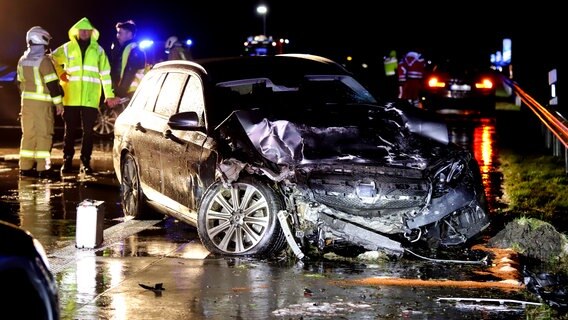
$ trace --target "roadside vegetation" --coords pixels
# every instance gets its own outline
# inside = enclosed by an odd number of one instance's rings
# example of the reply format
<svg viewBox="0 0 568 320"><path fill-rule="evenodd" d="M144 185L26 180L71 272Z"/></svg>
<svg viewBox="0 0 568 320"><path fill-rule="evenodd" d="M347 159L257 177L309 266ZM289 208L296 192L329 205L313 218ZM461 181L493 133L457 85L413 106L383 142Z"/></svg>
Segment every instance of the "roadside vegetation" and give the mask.
<svg viewBox="0 0 568 320"><path fill-rule="evenodd" d="M505 200L508 205L507 210L521 216L539 219L552 223L555 227L562 229L568 226L558 225L554 222L564 221L568 213L568 175L565 171L564 160L557 157L540 155L521 155L517 153L501 149L500 158L500 167L504 177L503 185Z"/></svg>
<svg viewBox="0 0 568 320"><path fill-rule="evenodd" d="M500 168L504 178L502 184L503 195L501 201L507 205L497 210L497 214L509 216L512 220L499 235L492 239L513 249L521 255L535 258L540 265L536 267L544 274L553 275L552 278L559 282L539 288L532 287L532 291L537 290L542 299L549 294L552 300L565 302L567 284L557 279L565 279L568 274L568 241L566 236L568 229L568 175L565 171L564 159L552 156L537 154L525 154L505 149L501 149L499 154ZM568 319L568 315L565 307L554 307L544 304L538 308L527 307L526 319Z"/></svg>
<svg viewBox="0 0 568 320"><path fill-rule="evenodd" d="M542 253L536 257L544 263L553 267L554 271L568 273L568 250L567 246L568 222L568 175L565 170L564 159L550 155L543 155L543 152L522 152L518 150L501 149L499 155L500 169L503 176L502 188L503 194L501 201L506 204L497 210L497 214L509 217L521 226L527 226L521 230L537 230L541 233L550 226L562 237L561 252L554 250L550 251L551 255L547 260ZM541 235L531 243L527 240L527 233L517 235L520 241L525 241L525 246L516 244L519 253L536 248L541 249L550 244L544 244L547 235Z"/></svg>

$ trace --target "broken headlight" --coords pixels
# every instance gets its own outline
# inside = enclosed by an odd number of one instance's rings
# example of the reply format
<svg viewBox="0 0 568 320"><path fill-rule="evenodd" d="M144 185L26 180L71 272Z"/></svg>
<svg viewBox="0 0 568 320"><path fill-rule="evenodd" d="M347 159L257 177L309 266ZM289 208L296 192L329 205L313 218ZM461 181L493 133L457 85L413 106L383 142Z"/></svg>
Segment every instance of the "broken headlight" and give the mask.
<svg viewBox="0 0 568 320"><path fill-rule="evenodd" d="M450 188L454 187L461 177L466 167L465 163L461 160L457 160L446 164L438 170L434 176L433 185L434 197L440 196L446 193Z"/></svg>

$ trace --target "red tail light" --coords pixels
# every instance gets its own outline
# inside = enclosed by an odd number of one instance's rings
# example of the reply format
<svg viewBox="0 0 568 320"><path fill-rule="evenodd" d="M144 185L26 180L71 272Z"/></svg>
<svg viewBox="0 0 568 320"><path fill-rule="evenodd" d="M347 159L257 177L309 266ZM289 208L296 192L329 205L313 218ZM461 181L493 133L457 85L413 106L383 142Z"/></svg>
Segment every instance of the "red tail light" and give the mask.
<svg viewBox="0 0 568 320"><path fill-rule="evenodd" d="M428 87L434 88L439 87L437 88L441 88L445 87L445 82L441 81L441 80L434 76L433 76L429 78L427 82Z"/></svg>
<svg viewBox="0 0 568 320"><path fill-rule="evenodd" d="M492 89L493 87L493 81L489 78L484 78L479 81L475 83L475 87L479 89Z"/></svg>

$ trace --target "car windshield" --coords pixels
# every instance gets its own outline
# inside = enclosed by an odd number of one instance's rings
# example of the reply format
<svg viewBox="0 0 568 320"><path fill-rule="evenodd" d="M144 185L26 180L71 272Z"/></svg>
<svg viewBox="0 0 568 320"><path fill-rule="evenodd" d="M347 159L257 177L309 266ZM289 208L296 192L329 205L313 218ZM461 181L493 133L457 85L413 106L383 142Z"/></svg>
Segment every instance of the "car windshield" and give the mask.
<svg viewBox="0 0 568 320"><path fill-rule="evenodd" d="M430 67L431 70L458 76L461 75L473 75L489 71L489 67L488 60L482 59L478 57L472 56L459 56L446 57L435 59Z"/></svg>
<svg viewBox="0 0 568 320"><path fill-rule="evenodd" d="M216 85L220 94L223 98L223 108L228 108L232 111L242 109L271 109L284 106L290 108L312 105L323 106L327 105L376 104L376 100L363 86L350 76L344 75L306 75L298 82L280 82L267 78L255 78L221 82Z"/></svg>

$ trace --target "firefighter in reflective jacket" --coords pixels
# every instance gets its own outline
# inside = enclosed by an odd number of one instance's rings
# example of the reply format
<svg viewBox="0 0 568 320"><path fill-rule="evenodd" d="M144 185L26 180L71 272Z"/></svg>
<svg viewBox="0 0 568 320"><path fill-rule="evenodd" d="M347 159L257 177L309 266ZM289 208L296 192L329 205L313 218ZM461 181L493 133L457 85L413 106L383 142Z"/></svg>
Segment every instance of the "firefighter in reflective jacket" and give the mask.
<svg viewBox="0 0 568 320"><path fill-rule="evenodd" d="M98 115L98 110L102 92L104 92L105 102L109 107L113 107L119 103L120 98L115 97L112 87L109 61L105 51L98 43L99 33L87 18L82 18L69 29L68 34L70 40L53 51L53 56L64 92L63 103L65 109L63 116L65 126L63 151L64 155L63 164L61 168L62 173L72 173L72 161L75 151L74 147L77 128L81 125L82 131L81 159L82 167L87 175L93 171L90 166L93 144L93 128Z"/></svg>
<svg viewBox="0 0 568 320"><path fill-rule="evenodd" d="M131 98L143 77L145 72L146 62L145 53L139 48L137 43L134 38L136 34L136 24L131 20L124 22L120 22L116 24L116 38L111 47L109 57L111 68L111 76L115 95L124 98L126 97Z"/></svg>
<svg viewBox="0 0 568 320"><path fill-rule="evenodd" d="M407 100L417 107L421 89L422 90L425 67L425 62L421 55L417 52L409 51L401 60L398 65L399 97L401 99Z"/></svg>
<svg viewBox="0 0 568 320"><path fill-rule="evenodd" d="M21 120L22 135L20 147L20 157L19 164L21 176L38 176L43 179L52 177L50 169L50 153L52 146L52 139L54 131L54 117L53 106L55 105L57 115L63 114L62 96L63 92L59 84L59 80L54 66L50 56L45 53L51 37L46 30L39 26L34 26L26 34L27 49L19 60L17 66L17 79L21 95Z"/></svg>

